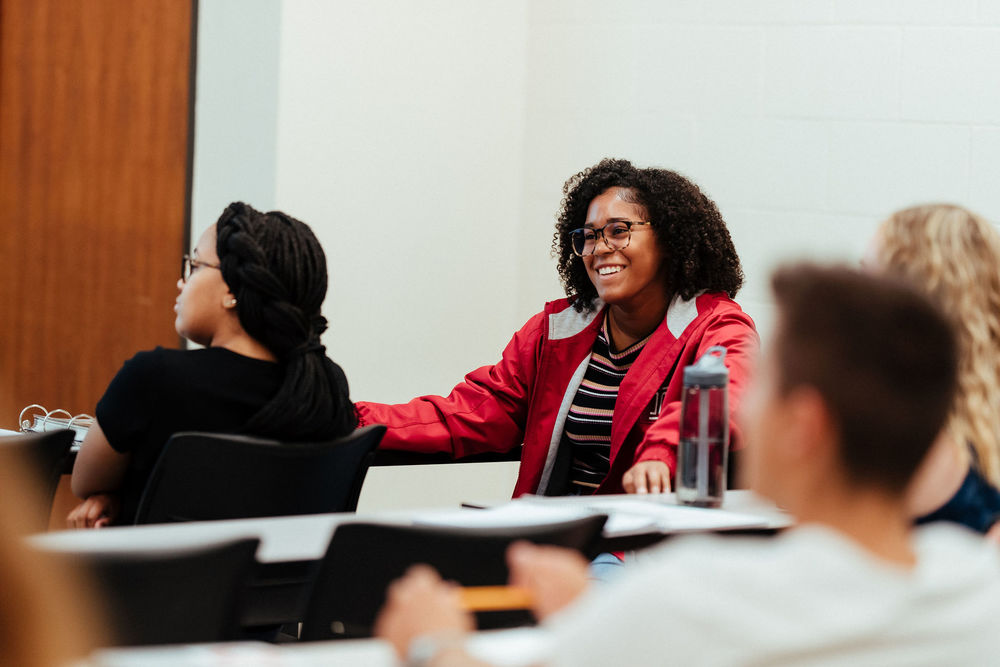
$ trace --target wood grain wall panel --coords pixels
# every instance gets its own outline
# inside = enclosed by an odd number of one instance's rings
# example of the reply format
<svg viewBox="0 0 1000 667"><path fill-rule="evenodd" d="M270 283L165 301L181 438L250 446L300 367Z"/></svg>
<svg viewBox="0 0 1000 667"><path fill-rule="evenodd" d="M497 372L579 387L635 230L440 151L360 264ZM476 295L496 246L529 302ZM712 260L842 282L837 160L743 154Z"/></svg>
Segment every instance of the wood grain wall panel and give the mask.
<svg viewBox="0 0 1000 667"><path fill-rule="evenodd" d="M190 84L194 0L0 0L0 339L0 426L13 427L19 408L33 402L90 414L112 375L136 351L159 345L177 347L172 309L187 226Z"/></svg>

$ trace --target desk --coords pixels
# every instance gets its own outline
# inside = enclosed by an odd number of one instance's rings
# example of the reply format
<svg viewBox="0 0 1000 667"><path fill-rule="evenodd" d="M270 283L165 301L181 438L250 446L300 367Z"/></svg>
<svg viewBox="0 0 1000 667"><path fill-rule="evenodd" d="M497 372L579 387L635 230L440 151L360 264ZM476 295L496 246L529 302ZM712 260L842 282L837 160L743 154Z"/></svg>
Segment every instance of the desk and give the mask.
<svg viewBox="0 0 1000 667"><path fill-rule="evenodd" d="M447 507L363 514L346 513L115 527L84 531L61 531L28 537L29 546L45 551L68 553L120 551L129 553L166 551L207 545L254 536L261 541L256 557L261 566L257 580L268 585L259 587L262 597L252 604L242 621L246 626L293 622L302 619L312 576L317 563L324 555L334 530L342 523L363 521L409 525L417 521L431 523L438 517L448 518L458 511ZM753 528L734 532L773 532L790 524L790 518L746 491L728 492L723 509L760 516L760 524ZM600 503L602 512L613 514L616 503L634 505L638 499L665 506L676 504L671 493L655 496L618 495L535 499L546 506L570 508L583 513L589 504ZM644 548L678 532L691 532L690 528L679 531L662 526L651 526L647 532L607 537L599 547L603 550L630 550ZM476 524L480 510L466 509L459 511L470 519L465 525ZM518 500L507 504L516 505L526 501Z"/></svg>
<svg viewBox="0 0 1000 667"><path fill-rule="evenodd" d="M399 663L390 645L380 640L343 640L297 644L275 645L251 642L109 649L96 651L87 664L91 667L230 667L234 665L265 665L272 667L397 667ZM542 628L519 628L515 629L477 632L469 636L467 647L470 654L499 667L517 667L540 664L549 652L549 636Z"/></svg>
<svg viewBox="0 0 1000 667"><path fill-rule="evenodd" d="M791 516L775 507L772 503L746 490L728 490L721 511L678 507L675 493L639 495L622 494L593 496L572 496L550 497L526 496L492 508L502 510L521 504L547 509L562 508L573 510L605 513L610 516L602 542L597 548L604 551L624 551L645 548L674 535L695 532L716 532L728 534L772 534L789 526L794 522ZM489 508L489 503L469 502L468 507Z"/></svg>
<svg viewBox="0 0 1000 667"><path fill-rule="evenodd" d="M29 546L43 551L68 554L94 552L151 553L206 546L243 538L259 538L260 542L256 555L259 565L247 592L247 600L241 616L241 624L247 627L299 622L303 617L319 560L323 557L336 526L347 521L368 521L412 523L412 514L387 512L374 516L347 513L180 523L114 527L95 530L64 531L41 534L27 538Z"/></svg>
<svg viewBox="0 0 1000 667"><path fill-rule="evenodd" d="M202 644L108 649L96 651L84 665L88 667L231 667L235 665L266 665L270 667L398 667L395 654L389 645L377 640L344 640L311 644L293 644L280 646L256 642L234 642L218 644Z"/></svg>
<svg viewBox="0 0 1000 667"><path fill-rule="evenodd" d="M29 546L46 551L69 553L95 551L151 552L201 546L248 537L255 537L261 540L256 556L259 563L274 563L318 560L323 557L336 525L345 522L374 522L410 524L417 510L396 512L387 512L370 515L345 513L260 518L112 527L95 530L66 530L35 535L27 538Z"/></svg>
<svg viewBox="0 0 1000 667"><path fill-rule="evenodd" d="M412 524L415 519L430 518L456 512L449 508L425 508L373 513L343 513L312 515L113 527L96 530L61 531L35 535L28 538L29 546L53 552L120 551L133 552L164 550L213 544L223 541L256 536L261 540L256 559L262 563L273 563L317 560L323 557L336 525L346 522L371 522ZM791 525L790 517L747 491L729 491L722 509L759 516L763 523L753 531L773 531ZM584 508L597 502L612 509L616 502L633 502L639 500L666 505L676 505L674 494L646 495L617 495L538 498L547 505ZM677 531L666 528L652 528L648 536L658 538L690 530ZM607 547L619 547L614 537L606 537ZM466 509L470 518L475 517L477 509Z"/></svg>

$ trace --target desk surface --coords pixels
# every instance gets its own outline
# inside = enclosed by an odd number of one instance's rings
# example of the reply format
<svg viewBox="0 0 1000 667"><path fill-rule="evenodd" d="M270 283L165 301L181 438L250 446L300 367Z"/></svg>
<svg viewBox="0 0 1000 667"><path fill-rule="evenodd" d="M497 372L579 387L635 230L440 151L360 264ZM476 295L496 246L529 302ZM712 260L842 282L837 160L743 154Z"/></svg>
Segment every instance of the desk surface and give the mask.
<svg viewBox="0 0 1000 667"><path fill-rule="evenodd" d="M267 563L318 560L324 555L336 525L347 522L372 522L410 524L415 521L431 523L435 517L455 515L456 510L449 508L431 508L363 514L346 513L116 527L95 530L61 531L36 535L28 538L29 545L43 550L61 552L111 551L167 551L202 546L245 537L258 537L261 541L256 560ZM782 528L790 524L791 518L746 491L732 491L727 494L723 510L759 516L764 529ZM581 509L598 502L602 512L613 513L615 505L633 506L638 499L664 505L676 504L672 494L654 496L618 495L536 499L549 507L577 507ZM690 532L690 528L674 530L662 525L649 530L658 536L680 532ZM480 510L464 509L474 524ZM525 501L518 500L509 504L514 505Z"/></svg>
<svg viewBox="0 0 1000 667"><path fill-rule="evenodd" d="M390 645L382 640L369 639L365 640L342 640L295 644L275 645L253 642L235 642L220 644L200 644L154 647L122 648L99 650L84 664L90 667L228 667L246 664L284 667L395 667L399 664ZM479 632L470 635L467 645L469 653L475 657L501 667L509 667L539 664L549 652L549 637L542 628L533 627Z"/></svg>
<svg viewBox="0 0 1000 667"><path fill-rule="evenodd" d="M167 551L204 546L247 537L258 537L261 541L256 556L258 561L263 563L314 560L322 558L337 525L347 522L367 521L412 524L413 512L383 512L375 515L344 513L244 519L110 527L96 530L66 530L35 535L27 538L30 546L47 551L66 552L126 551L130 552Z"/></svg>
<svg viewBox="0 0 1000 667"><path fill-rule="evenodd" d="M627 550L644 548L676 532L688 532L699 529L688 521L682 530L670 529L678 509L670 493L657 496L613 496L516 500L498 507L496 514L489 510L444 508L356 514L348 513L117 527L95 530L63 531L27 537L28 545L41 550L74 554L91 552L162 553L205 546L236 539L254 537L261 541L255 558L262 564L259 579L276 592L248 605L241 615L244 626L301 621L310 584L308 577L291 581L287 568L309 567L324 556L336 527L341 524L361 521L409 525L414 523L475 526L498 525L497 513L504 514L507 525L526 525L562 521L594 511L591 504L599 503L599 512L609 514L613 518L654 518L654 523L645 525L644 532L630 532L624 539L606 538L599 548L603 550ZM746 513L756 527L750 530L773 530L791 523L788 517L745 492L729 493L722 511L688 509L691 514L705 517L704 530L720 530L717 519L727 513ZM312 664L304 653L290 662L285 663L286 653L278 664ZM359 658L357 662L348 661L336 664L367 664ZM282 586L274 587L267 582L283 581ZM214 664L185 661L181 664Z"/></svg>
<svg viewBox="0 0 1000 667"><path fill-rule="evenodd" d="M235 665L266 665L270 667L394 667L399 664L391 647L386 643L376 640L341 640L343 641L302 644L276 645L255 642L241 642L105 649L97 651L80 667L231 667Z"/></svg>

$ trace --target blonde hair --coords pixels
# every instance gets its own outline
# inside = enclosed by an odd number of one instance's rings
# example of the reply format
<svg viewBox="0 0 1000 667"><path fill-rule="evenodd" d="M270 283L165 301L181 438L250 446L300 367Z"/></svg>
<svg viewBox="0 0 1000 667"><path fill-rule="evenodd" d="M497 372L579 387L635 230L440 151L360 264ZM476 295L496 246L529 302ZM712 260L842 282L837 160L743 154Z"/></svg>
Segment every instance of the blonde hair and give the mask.
<svg viewBox="0 0 1000 667"><path fill-rule="evenodd" d="M86 580L67 562L27 548L21 540L35 527L30 521L37 514L31 510L44 506L30 469L21 460L4 455L0 469L0 593L0 663L12 667L56 667L86 658L95 647L105 644L100 616L90 603L92 593Z"/></svg>
<svg viewBox="0 0 1000 667"><path fill-rule="evenodd" d="M880 227L878 261L887 272L905 277L934 298L955 327L960 349L958 392L946 427L959 449L958 455L967 460L967 443L973 447L978 459L978 469L995 485L1000 484L1000 233L985 219L959 206L947 204L929 204L901 210L891 215Z"/></svg>

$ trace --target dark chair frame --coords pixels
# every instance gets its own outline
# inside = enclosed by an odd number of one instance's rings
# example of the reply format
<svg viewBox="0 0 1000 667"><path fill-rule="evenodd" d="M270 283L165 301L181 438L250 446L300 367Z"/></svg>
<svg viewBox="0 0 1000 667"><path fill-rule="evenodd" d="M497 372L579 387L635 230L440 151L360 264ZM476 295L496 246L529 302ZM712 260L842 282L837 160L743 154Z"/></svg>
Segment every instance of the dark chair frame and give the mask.
<svg viewBox="0 0 1000 667"><path fill-rule="evenodd" d="M371 465L375 467L388 466L445 464L459 463L506 462L520 461L522 450L521 445L507 452L487 452L456 459L448 453L426 453L387 449L378 449ZM734 450L728 451L727 488L731 489L746 488L746 484L740 476L744 453L742 449Z"/></svg>
<svg viewBox="0 0 1000 667"><path fill-rule="evenodd" d="M429 453L389 449L378 449L371 465L375 467L388 466L415 465L427 465L457 463L480 463L520 461L523 446L519 446L506 452L485 452L460 458L456 458L450 454L445 452Z"/></svg>
<svg viewBox="0 0 1000 667"><path fill-rule="evenodd" d="M76 432L70 429L58 429L38 432L32 432L0 438L0 457L12 454L20 461L20 465L34 471L40 493L40 502L44 504L39 509L39 529L43 530L48 526L54 497L61 477L71 467L69 462L76 456L72 449Z"/></svg>
<svg viewBox="0 0 1000 667"><path fill-rule="evenodd" d="M339 525L334 532L326 554L320 564L302 627L301 638L306 641L370 636L376 614L384 603L387 586L415 563L428 563L445 578L466 585L502 585L507 583L506 549L513 541L524 540L573 548L591 557L600 537L607 516L595 515L558 523L500 528L458 528L410 525L394 525L358 522ZM491 612L479 616L480 627L504 627L529 623L533 620L527 611Z"/></svg>
<svg viewBox="0 0 1000 667"><path fill-rule="evenodd" d="M381 424L360 428L340 439L316 443L294 443L240 435L194 432L176 433L166 444L148 480L136 514L135 524L342 512L355 510L366 474L385 429Z"/></svg>
<svg viewBox="0 0 1000 667"><path fill-rule="evenodd" d="M366 474L386 427L370 424L341 438L323 443L285 443L275 440L227 434L188 432L176 433L167 444L151 474L136 514L135 524L197 520L230 519L355 511ZM273 626L298 620L302 616L317 567L317 562L257 563L250 585L245 592L241 623L245 627ZM212 461L206 461L206 447L216 448L222 453Z"/></svg>
<svg viewBox="0 0 1000 667"><path fill-rule="evenodd" d="M222 641L240 638L239 615L246 584L253 571L259 538L246 538L213 545L148 552L85 552L74 554L73 560L92 575L99 603L103 603L113 641L118 645L143 645Z"/></svg>

